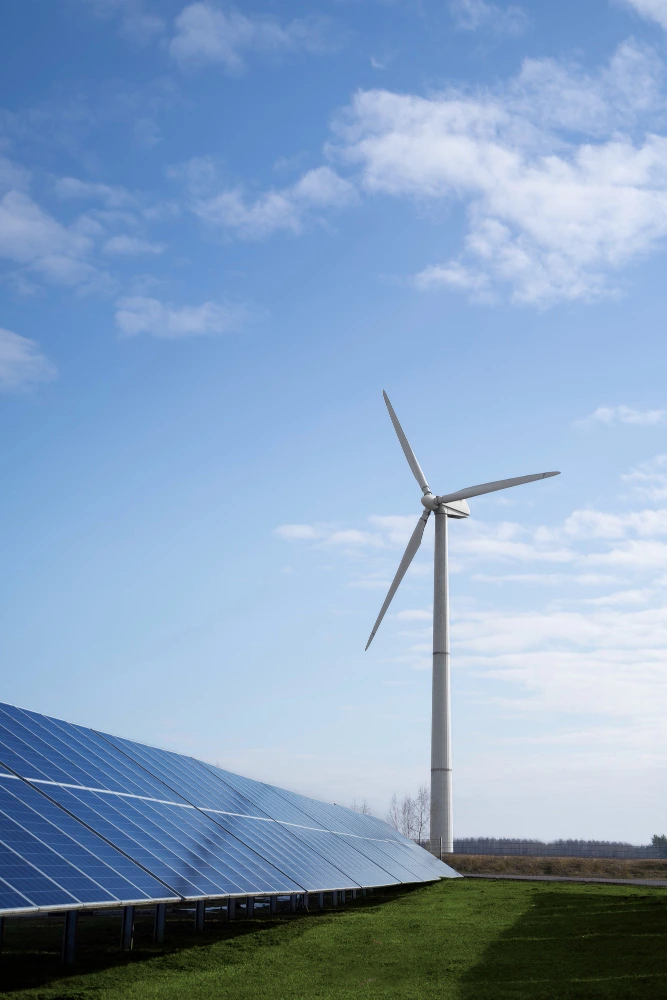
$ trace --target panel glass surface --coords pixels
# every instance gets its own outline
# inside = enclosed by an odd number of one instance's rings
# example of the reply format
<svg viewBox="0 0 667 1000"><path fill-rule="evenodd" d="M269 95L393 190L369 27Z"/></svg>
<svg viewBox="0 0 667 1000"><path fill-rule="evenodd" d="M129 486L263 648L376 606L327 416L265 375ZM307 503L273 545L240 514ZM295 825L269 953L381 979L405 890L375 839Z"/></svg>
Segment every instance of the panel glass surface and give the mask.
<svg viewBox="0 0 667 1000"><path fill-rule="evenodd" d="M39 791L17 778L4 778L0 777L0 807L5 813L105 889L114 899L133 902L144 899L176 897L156 879L65 812ZM62 883L71 892L72 884Z"/></svg>
<svg viewBox="0 0 667 1000"><path fill-rule="evenodd" d="M381 841L358 837L351 838L340 834L338 838L391 872L402 882L408 882L421 881L425 874L418 871L418 865L413 866L409 864L411 858L403 849L400 854L401 847L392 841Z"/></svg>
<svg viewBox="0 0 667 1000"><path fill-rule="evenodd" d="M191 758L109 737L105 735L133 758L150 768L169 786L178 790L185 799L202 808L219 825L309 890L357 885L353 872L344 868L341 856L329 857L311 846L298 836L298 830L293 827L285 827L271 819L268 814L210 771L206 766ZM249 788L255 785L262 787L260 783L248 781ZM299 814L298 818L310 823L308 818Z"/></svg>
<svg viewBox="0 0 667 1000"><path fill-rule="evenodd" d="M312 817L290 801L278 794L278 790L273 786L247 778L211 765L206 764L210 771L226 784L237 791L252 803L254 807L259 809L279 822L309 827L318 827L318 823L313 821Z"/></svg>
<svg viewBox="0 0 667 1000"><path fill-rule="evenodd" d="M198 760L96 732L10 706L0 704L0 763L15 775L0 776L0 910L175 898L200 898L276 892L284 893L414 882L457 874L380 820L237 775Z"/></svg>
<svg viewBox="0 0 667 1000"><path fill-rule="evenodd" d="M219 779L208 766L194 758L132 742L105 734L100 734L108 741L159 778L168 787L180 791L184 799L200 808L213 808L234 814L270 818L268 814L239 792Z"/></svg>
<svg viewBox="0 0 667 1000"><path fill-rule="evenodd" d="M295 835L328 856L337 859L341 868L352 876L353 881L340 887L354 887L354 882L363 887L396 884L402 881L414 881L413 876L403 879L391 871L389 864L378 863L378 859L360 851L343 836L330 832L299 827L294 829Z"/></svg>
<svg viewBox="0 0 667 1000"><path fill-rule="evenodd" d="M92 731L8 706L0 706L0 759L22 776L44 778L71 784L173 800L176 796L155 777ZM4 747L13 757L8 757Z"/></svg>
<svg viewBox="0 0 667 1000"><path fill-rule="evenodd" d="M53 797L116 846L127 853L173 889L177 894L189 897L212 896L250 892L299 892L301 887L229 835L209 818L191 806L173 805L120 795L111 796L78 789L65 789L55 785L49 792Z"/></svg>
<svg viewBox="0 0 667 1000"><path fill-rule="evenodd" d="M4 879L0 878L0 911L34 908L34 904L11 887Z"/></svg>

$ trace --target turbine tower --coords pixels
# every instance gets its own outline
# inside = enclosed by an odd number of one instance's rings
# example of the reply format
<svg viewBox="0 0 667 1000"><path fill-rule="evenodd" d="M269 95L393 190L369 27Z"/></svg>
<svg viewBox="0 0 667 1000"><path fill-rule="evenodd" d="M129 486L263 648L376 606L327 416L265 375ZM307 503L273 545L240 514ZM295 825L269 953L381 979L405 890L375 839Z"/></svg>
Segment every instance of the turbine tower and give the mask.
<svg viewBox="0 0 667 1000"><path fill-rule="evenodd" d="M560 472L545 472L477 485L443 495L433 495L387 395L382 393L401 446L414 476L422 490L421 503L425 508L411 537L365 648L369 647L401 582L420 546L427 521L432 511L435 516L432 701L430 838L432 843L440 841L440 853L453 853L451 725L448 574L448 518L467 518L470 512L467 502L469 498L558 475Z"/></svg>

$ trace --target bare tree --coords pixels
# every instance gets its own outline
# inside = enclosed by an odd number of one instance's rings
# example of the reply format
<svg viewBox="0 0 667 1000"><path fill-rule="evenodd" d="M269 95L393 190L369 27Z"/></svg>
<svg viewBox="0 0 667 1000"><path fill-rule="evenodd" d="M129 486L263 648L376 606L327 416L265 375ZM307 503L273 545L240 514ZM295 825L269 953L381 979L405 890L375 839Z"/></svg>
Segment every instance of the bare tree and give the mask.
<svg viewBox="0 0 667 1000"><path fill-rule="evenodd" d="M415 838L419 841L427 840L429 836L430 814L430 793L428 787L422 783L418 789L415 801L415 819L416 827Z"/></svg>
<svg viewBox="0 0 667 1000"><path fill-rule="evenodd" d="M401 828L401 809L397 795L394 793L392 797L386 818L386 821L397 830L400 832Z"/></svg>
<svg viewBox="0 0 667 1000"><path fill-rule="evenodd" d="M403 835L412 839L415 835L416 825L416 801L409 795L405 795L401 803L401 829L400 831Z"/></svg>
<svg viewBox="0 0 667 1000"><path fill-rule="evenodd" d="M355 798L352 805L352 809L364 815L372 815L372 813L368 802L366 798L365 798L358 804Z"/></svg>
<svg viewBox="0 0 667 1000"><path fill-rule="evenodd" d="M416 796L405 795L400 800L395 793L392 797L386 819L388 823L405 836L417 840L424 840L428 838L430 796L427 786L420 785Z"/></svg>

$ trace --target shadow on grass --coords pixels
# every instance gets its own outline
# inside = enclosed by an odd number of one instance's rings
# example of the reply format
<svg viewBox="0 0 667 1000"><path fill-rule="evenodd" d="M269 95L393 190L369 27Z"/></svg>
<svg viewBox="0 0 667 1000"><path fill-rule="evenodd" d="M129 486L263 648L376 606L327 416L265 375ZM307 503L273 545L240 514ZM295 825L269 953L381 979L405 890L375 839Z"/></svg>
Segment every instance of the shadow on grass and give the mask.
<svg viewBox="0 0 667 1000"><path fill-rule="evenodd" d="M63 967L60 963L63 917L6 920L3 952L0 958L0 993L44 987L62 982L63 986L74 977L171 956L196 948L206 950L222 942L232 942L251 934L263 936L283 929L292 936L304 933L313 920L342 918L347 910L362 908L374 909L419 887L405 886L350 903L343 907L318 911L283 912L273 917L261 916L248 920L242 917L230 923L221 915L207 916L205 932L194 933L194 915L176 911L168 915L164 946L153 943L153 912L137 911L135 918L134 947L128 954L120 951L121 912L92 914L81 912L78 921L76 961L73 966Z"/></svg>
<svg viewBox="0 0 667 1000"><path fill-rule="evenodd" d="M518 921L488 947L482 959L462 980L460 1000L625 1000L663 1000L667 995L667 895L569 893L547 892L535 892L534 902Z"/></svg>

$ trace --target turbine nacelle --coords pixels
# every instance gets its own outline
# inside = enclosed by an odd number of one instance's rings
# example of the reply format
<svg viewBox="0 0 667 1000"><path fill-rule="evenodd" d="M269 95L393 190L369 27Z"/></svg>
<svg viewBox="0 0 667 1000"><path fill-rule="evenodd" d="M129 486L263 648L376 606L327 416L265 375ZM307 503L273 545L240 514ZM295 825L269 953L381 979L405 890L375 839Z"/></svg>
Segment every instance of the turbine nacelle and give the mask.
<svg viewBox="0 0 667 1000"><path fill-rule="evenodd" d="M435 496L428 491L421 499L422 504L429 512L446 512L448 516L459 519L467 517L471 514L466 500L452 501L445 503L440 496ZM441 510L444 506L444 511Z"/></svg>

